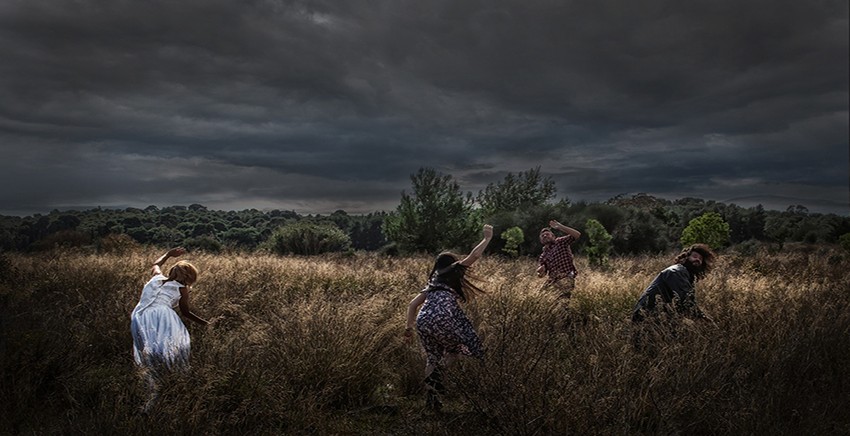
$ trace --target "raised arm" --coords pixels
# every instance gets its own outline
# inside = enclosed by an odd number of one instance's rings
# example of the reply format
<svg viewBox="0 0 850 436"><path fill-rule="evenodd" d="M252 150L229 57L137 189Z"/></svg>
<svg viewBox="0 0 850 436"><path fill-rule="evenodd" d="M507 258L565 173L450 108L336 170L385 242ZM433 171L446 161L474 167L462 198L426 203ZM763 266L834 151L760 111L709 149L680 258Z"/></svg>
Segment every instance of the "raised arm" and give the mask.
<svg viewBox="0 0 850 436"><path fill-rule="evenodd" d="M467 267L472 265L476 261L480 258L492 238L493 234L493 228L490 224L485 224L483 228L483 234L484 238L464 259L459 262L462 265Z"/></svg>
<svg viewBox="0 0 850 436"><path fill-rule="evenodd" d="M153 275L163 274L162 273L161 267L168 258L181 256L187 252L185 248L181 247L176 247L171 249L167 252L158 258L154 263L151 270Z"/></svg>
<svg viewBox="0 0 850 436"><path fill-rule="evenodd" d="M562 232L572 236L576 240L580 239L581 233L575 229L564 225L555 220L550 220L549 225L551 227L561 231Z"/></svg>

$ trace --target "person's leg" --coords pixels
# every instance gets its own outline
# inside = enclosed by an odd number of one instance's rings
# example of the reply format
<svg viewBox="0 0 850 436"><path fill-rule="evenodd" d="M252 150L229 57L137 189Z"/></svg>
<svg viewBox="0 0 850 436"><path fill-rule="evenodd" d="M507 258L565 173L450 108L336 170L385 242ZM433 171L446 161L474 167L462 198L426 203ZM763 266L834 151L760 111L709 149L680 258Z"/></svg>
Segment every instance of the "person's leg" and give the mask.
<svg viewBox="0 0 850 436"><path fill-rule="evenodd" d="M565 299L568 303L571 298L572 293L575 288L575 278L570 276L561 279L556 282L556 285L560 295L560 298Z"/></svg>
<svg viewBox="0 0 850 436"><path fill-rule="evenodd" d="M426 369L427 375L424 381L426 401L426 407L431 410L439 412L441 410L442 404L440 397L444 390L442 378L442 371L439 365L429 365Z"/></svg>
<svg viewBox="0 0 850 436"><path fill-rule="evenodd" d="M549 283L549 288L556 296L556 300L555 311L557 316L561 321L561 328L570 328L574 321L574 314L571 308L571 300L572 292L575 287L575 279L572 277L565 277Z"/></svg>
<svg viewBox="0 0 850 436"><path fill-rule="evenodd" d="M458 358L458 354L456 353L447 352L444 355L441 363L437 364L426 378L426 383L429 383L435 390L439 394L444 394L445 390L444 381L444 370Z"/></svg>
<svg viewBox="0 0 850 436"><path fill-rule="evenodd" d="M445 388L443 382L443 368L440 366L436 366L429 374L425 379L426 388L433 389L436 393L440 394L444 393Z"/></svg>
<svg viewBox="0 0 850 436"><path fill-rule="evenodd" d="M424 384L426 408L435 411L439 411L442 406L439 396L443 390L442 381L442 374L440 368L440 362L443 355L445 354L441 347L433 343L429 343L426 361Z"/></svg>
<svg viewBox="0 0 850 436"><path fill-rule="evenodd" d="M153 370L149 368L142 369L142 376L147 386L147 398L141 409L141 414L148 415L158 399L160 387L157 376Z"/></svg>

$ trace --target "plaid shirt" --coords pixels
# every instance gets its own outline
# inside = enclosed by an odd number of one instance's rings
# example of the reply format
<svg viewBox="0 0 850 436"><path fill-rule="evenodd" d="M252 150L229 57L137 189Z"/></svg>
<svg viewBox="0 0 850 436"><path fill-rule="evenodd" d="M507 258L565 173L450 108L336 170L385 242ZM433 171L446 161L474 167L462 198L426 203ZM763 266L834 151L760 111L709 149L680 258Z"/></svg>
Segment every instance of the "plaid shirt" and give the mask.
<svg viewBox="0 0 850 436"><path fill-rule="evenodd" d="M541 254L539 257L539 264L544 267L549 276L549 281L555 281L570 276L574 277L578 274L574 265L573 256L570 245L576 240L571 235L567 235L556 238L554 242L544 246Z"/></svg>

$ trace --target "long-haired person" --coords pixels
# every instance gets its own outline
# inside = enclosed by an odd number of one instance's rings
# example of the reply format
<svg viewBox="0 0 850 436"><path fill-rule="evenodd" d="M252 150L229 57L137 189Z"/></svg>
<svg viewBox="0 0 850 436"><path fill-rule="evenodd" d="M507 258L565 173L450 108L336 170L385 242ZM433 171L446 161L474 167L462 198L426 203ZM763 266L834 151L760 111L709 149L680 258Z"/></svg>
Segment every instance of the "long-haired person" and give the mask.
<svg viewBox="0 0 850 436"><path fill-rule="evenodd" d="M178 307L183 316L202 325L208 325L207 321L193 313L190 307L190 288L197 281L198 271L196 267L187 261L179 261L170 268L167 275L163 275L161 268L167 259L181 256L187 252L183 247L171 248L154 262L151 270L152 276L143 288L139 302L134 309L131 316L131 329L135 362L141 369L144 377L148 383L149 397L143 408L144 414L149 411L156 399L158 392L158 379L164 370L182 369L188 365L190 350L190 339L188 331L175 310Z"/></svg>
<svg viewBox="0 0 850 436"><path fill-rule="evenodd" d="M658 313L656 301L659 297L664 312L671 312L689 318L711 320L697 305L695 294L695 283L702 278L712 269L716 256L709 246L702 244L694 244L683 249L677 256L673 265L666 268L657 275L640 296L632 312L632 322L639 322Z"/></svg>
<svg viewBox="0 0 850 436"><path fill-rule="evenodd" d="M458 303L465 302L483 291L470 282L467 277L467 269L480 258L492 238L493 232L492 226L486 224L483 229L483 238L465 258L448 252L438 255L428 278L427 286L409 303L405 336L410 339L414 327L414 323L426 355L425 381L426 404L437 411L442 406L438 395L443 391L442 368L460 355L483 358L483 350L481 342L470 321Z"/></svg>

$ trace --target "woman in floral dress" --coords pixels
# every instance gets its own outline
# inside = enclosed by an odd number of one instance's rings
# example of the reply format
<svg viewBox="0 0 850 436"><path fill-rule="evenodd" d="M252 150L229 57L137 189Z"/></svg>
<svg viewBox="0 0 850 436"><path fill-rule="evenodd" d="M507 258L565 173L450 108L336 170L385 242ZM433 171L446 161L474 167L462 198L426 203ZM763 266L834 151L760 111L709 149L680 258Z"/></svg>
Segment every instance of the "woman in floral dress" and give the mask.
<svg viewBox="0 0 850 436"><path fill-rule="evenodd" d="M436 259L430 274L427 286L410 302L407 313L406 337L412 337L414 322L427 357L425 372L426 402L429 407L439 409L441 404L437 395L443 391L441 367L447 365L460 355L483 358L483 350L481 342L470 321L459 305L483 291L468 281L466 274L467 269L480 258L492 238L492 226L485 225L483 231L484 239L464 258L452 253L441 253Z"/></svg>

